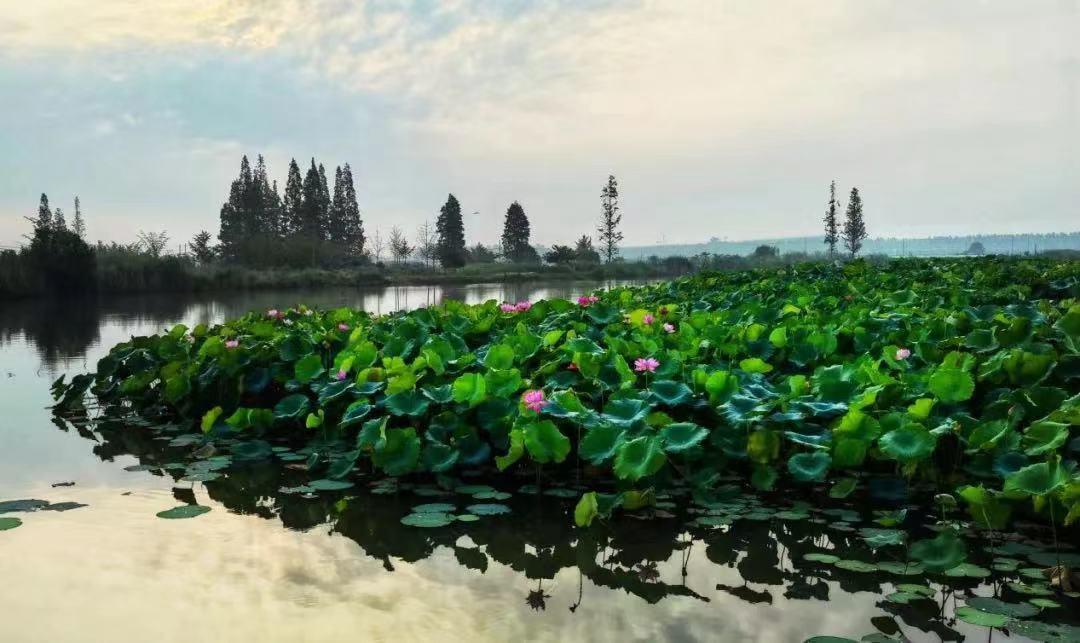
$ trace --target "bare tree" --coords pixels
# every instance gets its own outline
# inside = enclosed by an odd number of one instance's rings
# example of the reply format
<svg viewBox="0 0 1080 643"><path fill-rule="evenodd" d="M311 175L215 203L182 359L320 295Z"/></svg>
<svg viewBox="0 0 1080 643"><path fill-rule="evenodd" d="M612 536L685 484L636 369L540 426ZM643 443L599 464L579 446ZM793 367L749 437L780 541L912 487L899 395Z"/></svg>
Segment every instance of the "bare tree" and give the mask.
<svg viewBox="0 0 1080 643"><path fill-rule="evenodd" d="M430 222L426 221L418 227L416 235L417 245L415 249L419 255L429 266L433 264L438 255L437 250L438 237L434 228Z"/></svg>
<svg viewBox="0 0 1080 643"><path fill-rule="evenodd" d="M162 231L157 233L153 232L140 231L137 236L138 241L137 246L144 253L154 257L160 257L168 245L169 237L166 232Z"/></svg>
<svg viewBox="0 0 1080 643"><path fill-rule="evenodd" d="M389 243L389 248L392 255L396 261L400 263L408 258L414 250L408 243L407 239L402 231L399 227L395 226L391 228Z"/></svg>
<svg viewBox="0 0 1080 643"><path fill-rule="evenodd" d="M381 230L376 229L369 243L375 264L381 261L381 256L385 247L385 242L381 235Z"/></svg>

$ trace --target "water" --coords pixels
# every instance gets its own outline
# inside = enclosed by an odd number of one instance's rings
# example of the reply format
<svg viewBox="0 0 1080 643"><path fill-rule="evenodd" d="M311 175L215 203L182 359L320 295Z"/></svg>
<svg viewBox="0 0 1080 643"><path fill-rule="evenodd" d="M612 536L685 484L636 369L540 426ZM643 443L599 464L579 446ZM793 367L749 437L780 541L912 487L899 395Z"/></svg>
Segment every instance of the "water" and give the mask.
<svg viewBox="0 0 1080 643"><path fill-rule="evenodd" d="M874 632L905 635L912 640L1025 640L951 619L957 594L993 592L985 581L958 578L948 586L934 584L935 599L902 606L882 600L898 583L922 581L880 573L858 573L807 563L801 555L826 548L865 553L861 539L827 515L814 513L807 519L738 522L725 527L688 526L683 517L621 518L602 529L585 532L572 528L572 500L515 495L512 515L428 530L403 527L399 521L416 504L446 500L407 492L378 496L360 491L308 499L278 492L297 476L272 464L235 472L210 483L180 483L159 471L127 471L125 467L175 458L175 453L142 427L105 423L97 433L52 419L48 385L58 374L87 371L116 342L178 324L211 323L249 311L302 303L317 306L356 306L377 312L426 305L447 296L471 302L577 296L600 284L575 283L549 286L499 285L241 294L192 299L172 296L140 297L77 305L36 301L3 304L0 317L0 501L27 498L88 504L73 510L3 514L22 518L22 527L0 532L0 639L7 641L489 641L801 641L814 634L859 637ZM192 520L161 520L155 513L193 500L213 510ZM451 497L458 505L477 501Z"/></svg>

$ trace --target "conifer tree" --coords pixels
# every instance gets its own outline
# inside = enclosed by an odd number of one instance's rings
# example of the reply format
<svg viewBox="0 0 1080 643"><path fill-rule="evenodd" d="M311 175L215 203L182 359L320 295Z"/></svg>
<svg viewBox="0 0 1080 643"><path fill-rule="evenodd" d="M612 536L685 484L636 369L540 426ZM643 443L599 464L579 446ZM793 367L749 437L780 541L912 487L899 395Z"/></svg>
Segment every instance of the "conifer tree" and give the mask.
<svg viewBox="0 0 1080 643"><path fill-rule="evenodd" d="M353 177L350 165L346 163L342 169L343 201L343 218L345 223L344 227L346 234L345 240L348 251L358 256L363 256L365 248L365 238L363 226L357 200Z"/></svg>
<svg viewBox="0 0 1080 643"><path fill-rule="evenodd" d="M329 238L329 223L331 203L331 194L328 185L325 167L320 163L318 167L319 189L319 197L317 214L318 216L318 222L319 238L325 240Z"/></svg>
<svg viewBox="0 0 1080 643"><path fill-rule="evenodd" d="M38 211L38 215L34 221L34 233L35 237L47 238L52 229L52 211L50 207L47 195L42 193L40 199Z"/></svg>
<svg viewBox="0 0 1080 643"><path fill-rule="evenodd" d="M260 153L257 158L257 162L252 178L248 200L250 209L248 218L249 220L248 235L261 235L276 236L279 224L274 202L275 192L271 187L264 159Z"/></svg>
<svg viewBox="0 0 1080 643"><path fill-rule="evenodd" d="M831 182L829 192L830 196L824 219L825 233L824 242L828 249L829 256L835 255L836 250L836 246L839 240L839 234L837 218L836 184L835 180Z"/></svg>
<svg viewBox="0 0 1080 643"><path fill-rule="evenodd" d="M850 253L853 259L862 247L863 241L868 237L862 211L863 204L857 188L852 188L847 207L846 216L843 228L843 240L845 247Z"/></svg>
<svg viewBox="0 0 1080 643"><path fill-rule="evenodd" d="M466 250L463 221L459 202L453 194L449 194L446 203L442 207L436 222L436 229L438 237L437 252L439 260L444 268L454 268L465 265Z"/></svg>
<svg viewBox="0 0 1080 643"><path fill-rule="evenodd" d="M250 233L248 225L249 219L251 175L250 166L245 155L241 162L240 174L231 184L228 199L221 207L219 216L220 224L218 237L220 242L222 257L232 261L241 260L241 246Z"/></svg>
<svg viewBox="0 0 1080 643"><path fill-rule="evenodd" d="M297 232L310 240L322 240L322 218L321 213L323 205L323 195L318 166L313 159L304 179L302 189L302 198L300 208L300 225Z"/></svg>
<svg viewBox="0 0 1080 643"><path fill-rule="evenodd" d="M201 265L209 262L213 259L214 251L210 244L212 238L209 232L202 230L194 236L190 245L190 252Z"/></svg>
<svg viewBox="0 0 1080 643"><path fill-rule="evenodd" d="M86 232L85 227L85 223L81 214L81 206L79 197L75 195L74 202L74 208L73 231L78 237L85 240L85 236Z"/></svg>
<svg viewBox="0 0 1080 643"><path fill-rule="evenodd" d="M600 252L607 263L613 262L619 255L619 244L623 238L622 232L618 230L622 216L619 212L617 182L614 176L610 175L607 183L603 188L601 197L602 203L602 215L600 224L598 228L598 238L600 245Z"/></svg>
<svg viewBox="0 0 1080 643"><path fill-rule="evenodd" d="M516 263L535 262L538 258L536 251L529 243L530 235L530 224L523 208L516 200L508 207L504 221L504 229L501 238L504 256L509 260Z"/></svg>
<svg viewBox="0 0 1080 643"><path fill-rule="evenodd" d="M282 205L282 219L281 230L282 236L301 234L304 229L302 208L303 200L303 181L299 167L294 158L290 161Z"/></svg>
<svg viewBox="0 0 1080 643"><path fill-rule="evenodd" d="M336 167L334 185L327 223L328 238L333 243L343 248L346 246L345 215L343 173L341 166Z"/></svg>
<svg viewBox="0 0 1080 643"><path fill-rule="evenodd" d="M575 259L580 262L587 263L591 263L595 264L600 262L600 255L595 249L591 238L586 235L582 235L576 242L574 251Z"/></svg>
<svg viewBox="0 0 1080 643"><path fill-rule="evenodd" d="M64 213L61 208L57 207L53 213L53 229L56 231L67 231L67 226Z"/></svg>

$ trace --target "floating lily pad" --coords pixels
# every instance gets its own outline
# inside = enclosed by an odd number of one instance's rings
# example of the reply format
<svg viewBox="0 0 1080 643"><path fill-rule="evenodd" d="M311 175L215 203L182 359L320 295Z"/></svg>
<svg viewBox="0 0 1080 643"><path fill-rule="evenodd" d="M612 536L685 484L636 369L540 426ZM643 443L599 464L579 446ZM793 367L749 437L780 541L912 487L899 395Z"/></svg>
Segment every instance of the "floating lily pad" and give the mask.
<svg viewBox="0 0 1080 643"><path fill-rule="evenodd" d="M15 512L30 512L38 510L49 505L48 501L37 499L19 499L21 500L4 501L0 502L0 514Z"/></svg>
<svg viewBox="0 0 1080 643"><path fill-rule="evenodd" d="M1038 596L1052 596L1054 592L1045 584L1027 584L1015 582L1008 584L1008 587L1015 592L1027 595Z"/></svg>
<svg viewBox="0 0 1080 643"><path fill-rule="evenodd" d="M581 492L566 488L559 487L556 487L543 490L543 495L561 498L577 498ZM475 493L473 497L477 497Z"/></svg>
<svg viewBox="0 0 1080 643"><path fill-rule="evenodd" d="M507 505L495 503L480 503L467 506L466 511L473 514L481 516L487 516L508 514L512 511Z"/></svg>
<svg viewBox="0 0 1080 643"><path fill-rule="evenodd" d="M282 487L278 489L280 493L292 495L295 494L309 494L317 490L307 485L298 485L300 486L288 487Z"/></svg>
<svg viewBox="0 0 1080 643"><path fill-rule="evenodd" d="M454 516L454 520L461 522L475 522L481 519L479 516L474 514L458 514Z"/></svg>
<svg viewBox="0 0 1080 643"><path fill-rule="evenodd" d="M885 600L894 603L905 605L918 600L930 600L926 596L919 594L901 591L898 591L885 596Z"/></svg>
<svg viewBox="0 0 1080 643"><path fill-rule="evenodd" d="M399 521L404 525L423 528L434 528L446 526L450 524L454 521L454 517L447 513L435 512L427 512L425 513L413 513L404 517Z"/></svg>
<svg viewBox="0 0 1080 643"><path fill-rule="evenodd" d="M123 469L130 472L151 471L157 471L163 468L159 465L143 464L137 464L124 467Z"/></svg>
<svg viewBox="0 0 1080 643"><path fill-rule="evenodd" d="M189 473L182 477L180 481L189 482L205 482L217 480L223 476L219 473L211 471L205 471L203 472L195 472Z"/></svg>
<svg viewBox="0 0 1080 643"><path fill-rule="evenodd" d="M473 498L479 500L506 500L512 497L512 494L508 492L496 491L486 491L471 495Z"/></svg>
<svg viewBox="0 0 1080 643"><path fill-rule="evenodd" d="M1061 604L1053 600L1045 598L1031 598L1028 602L1036 607L1044 609L1053 609L1060 608Z"/></svg>
<svg viewBox="0 0 1080 643"><path fill-rule="evenodd" d="M831 554L815 552L811 552L803 555L804 560L826 564L836 564L841 558Z"/></svg>
<svg viewBox="0 0 1080 643"><path fill-rule="evenodd" d="M934 598L936 595L936 591L931 587L923 585L905 583L896 585L896 589L903 592L917 594L930 598Z"/></svg>
<svg viewBox="0 0 1080 643"><path fill-rule="evenodd" d="M842 559L835 563L836 567L844 570L863 573L873 572L878 570L878 566L876 564L863 561L846 559Z"/></svg>
<svg viewBox="0 0 1080 643"><path fill-rule="evenodd" d="M51 503L46 506L41 508L42 511L53 511L62 512L80 508L87 507L88 505L83 503L68 501L69 502Z"/></svg>
<svg viewBox="0 0 1080 643"><path fill-rule="evenodd" d="M317 479L308 483L308 486L313 489L321 491L334 491L352 488L355 485L351 482L343 480L323 479Z"/></svg>
<svg viewBox="0 0 1080 643"><path fill-rule="evenodd" d="M415 506L411 509L415 513L449 513L455 510L455 505L447 503L428 503Z"/></svg>
<svg viewBox="0 0 1080 643"><path fill-rule="evenodd" d="M454 491L461 494L470 495L474 495L478 493L491 492L497 491L493 487L486 485L460 485L454 488Z"/></svg>
<svg viewBox="0 0 1080 643"><path fill-rule="evenodd" d="M926 570L921 563L917 562L887 561L877 562L878 570L897 575L912 576L922 575Z"/></svg>
<svg viewBox="0 0 1080 643"><path fill-rule="evenodd" d="M184 505L156 513L157 517L167 519L184 519L196 517L211 511L211 507L199 505Z"/></svg>
<svg viewBox="0 0 1080 643"><path fill-rule="evenodd" d="M983 578L989 577L992 573L988 569L968 563L961 563L961 564L949 569L944 572L945 576L956 577Z"/></svg>
<svg viewBox="0 0 1080 643"><path fill-rule="evenodd" d="M956 609L955 616L959 619L973 625L989 627L1002 627L1010 620L1007 616L985 612L969 606L961 606Z"/></svg>
<svg viewBox="0 0 1080 643"><path fill-rule="evenodd" d="M16 528L23 524L21 519L13 517L0 517L0 531L8 530Z"/></svg>
<svg viewBox="0 0 1080 643"><path fill-rule="evenodd" d="M1040 611L1037 607L1028 603L1009 603L993 597L971 597L965 600L966 604L971 607L987 613L996 614L1009 617L1022 618L1033 616Z"/></svg>

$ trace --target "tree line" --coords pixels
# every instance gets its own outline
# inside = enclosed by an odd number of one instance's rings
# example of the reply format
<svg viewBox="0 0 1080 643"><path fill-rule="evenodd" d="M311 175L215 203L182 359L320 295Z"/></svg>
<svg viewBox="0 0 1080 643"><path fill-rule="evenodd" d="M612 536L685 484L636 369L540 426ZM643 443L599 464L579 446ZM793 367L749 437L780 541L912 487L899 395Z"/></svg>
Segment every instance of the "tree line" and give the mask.
<svg viewBox="0 0 1080 643"><path fill-rule="evenodd" d="M836 184L835 180L830 183L829 192L829 198L824 218L824 243L830 256L836 256L838 243L841 243L853 259L862 248L863 242L867 239L868 234L863 216L863 203L857 187L851 189L846 209L844 220L841 224L838 220L839 204L836 198Z"/></svg>

